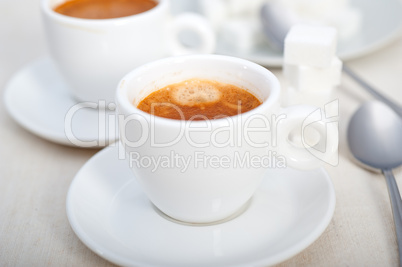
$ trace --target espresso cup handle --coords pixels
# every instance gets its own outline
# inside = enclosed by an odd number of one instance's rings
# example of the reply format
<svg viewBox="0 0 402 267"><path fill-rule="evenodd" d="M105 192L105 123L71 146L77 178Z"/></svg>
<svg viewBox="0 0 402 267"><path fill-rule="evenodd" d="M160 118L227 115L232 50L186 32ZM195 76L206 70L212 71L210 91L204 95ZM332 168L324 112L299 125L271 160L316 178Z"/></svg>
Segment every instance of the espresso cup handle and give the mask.
<svg viewBox="0 0 402 267"><path fill-rule="evenodd" d="M202 16L195 13L189 13L183 13L173 18L170 27L170 48L172 55L199 54L204 54L213 53L215 49L216 42L215 33L207 19ZM187 31L192 32L196 34L200 42L194 47L189 47L182 43L180 39L180 33Z"/></svg>
<svg viewBox="0 0 402 267"><path fill-rule="evenodd" d="M339 138L337 121L324 115L320 108L306 105L299 105L282 109L281 113L287 116L278 122L277 127L277 152L282 155L287 159L287 165L294 168L304 170L314 169L319 167L326 163L333 165L337 163L338 142Z"/></svg>

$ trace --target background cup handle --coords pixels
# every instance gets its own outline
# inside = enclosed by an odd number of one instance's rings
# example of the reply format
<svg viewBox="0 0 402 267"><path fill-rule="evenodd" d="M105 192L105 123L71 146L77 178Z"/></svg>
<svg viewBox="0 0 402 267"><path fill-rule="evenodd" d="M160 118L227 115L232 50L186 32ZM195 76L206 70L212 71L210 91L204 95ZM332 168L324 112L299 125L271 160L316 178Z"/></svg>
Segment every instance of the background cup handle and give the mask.
<svg viewBox="0 0 402 267"><path fill-rule="evenodd" d="M173 18L170 28L170 32L169 36L170 40L170 48L172 55L198 54L206 54L215 52L216 39L214 31L209 22L209 21L202 16L195 13L183 13ZM198 38L200 42L194 47L189 47L183 44L179 38L179 34L188 31L194 33Z"/></svg>
<svg viewBox="0 0 402 267"><path fill-rule="evenodd" d="M338 142L339 140L338 125L337 121L328 119L320 108L306 105L300 105L282 109L281 115L285 113L286 117L280 121L277 126L277 152L282 155L287 159L287 165L294 168L304 170L314 169L319 167L326 163L333 165L334 157L337 163Z"/></svg>

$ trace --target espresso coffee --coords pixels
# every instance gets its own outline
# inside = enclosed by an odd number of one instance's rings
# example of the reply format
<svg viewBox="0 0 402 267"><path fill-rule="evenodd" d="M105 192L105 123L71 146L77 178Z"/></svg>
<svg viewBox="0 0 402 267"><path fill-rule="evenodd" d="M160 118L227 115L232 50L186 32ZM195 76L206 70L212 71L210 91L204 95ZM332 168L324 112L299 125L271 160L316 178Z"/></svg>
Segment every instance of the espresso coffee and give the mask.
<svg viewBox="0 0 402 267"><path fill-rule="evenodd" d="M136 106L141 110L156 116L172 119L181 120L196 120L217 119L242 113L252 110L261 104L260 100L252 94L246 90L231 84L227 84L211 80L193 79L167 86L152 93L146 97Z"/></svg>
<svg viewBox="0 0 402 267"><path fill-rule="evenodd" d="M157 5L157 2L153 0L70 0L61 4L53 9L58 13L69 16L78 18L91 19L104 19L117 18L122 17L129 16L141 13L151 9Z"/></svg>

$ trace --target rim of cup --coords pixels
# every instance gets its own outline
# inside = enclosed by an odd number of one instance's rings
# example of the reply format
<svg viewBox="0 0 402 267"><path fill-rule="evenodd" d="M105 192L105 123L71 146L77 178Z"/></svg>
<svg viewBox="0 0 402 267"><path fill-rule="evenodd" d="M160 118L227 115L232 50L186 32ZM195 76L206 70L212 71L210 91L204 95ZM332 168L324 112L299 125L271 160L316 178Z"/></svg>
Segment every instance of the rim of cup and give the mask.
<svg viewBox="0 0 402 267"><path fill-rule="evenodd" d="M156 66L165 65L167 66L175 62L179 64L185 61L197 60L214 61L225 61L234 64L241 65L254 72L257 72L267 78L271 84L269 94L266 99L259 99L263 102L259 106L249 111L228 117L232 118L236 118L240 116L245 119L257 114L262 115L264 110L278 102L280 95L280 86L279 81L275 75L272 72L258 64L247 60L230 56L220 55L210 55L201 54L197 55L188 55L169 57L150 62L134 69L125 75L118 84L116 92L116 103L118 107L120 106L131 114L136 113L148 118L153 117L152 119L159 124L180 124L189 120L177 120L152 115L137 108L134 104L130 102L128 93L129 88L127 87L128 81L135 77L152 70ZM213 124L219 124L223 121L227 121L227 116L226 118L207 120ZM190 120L193 123L205 123L205 120ZM159 74L155 74L156 77ZM150 91L147 95L151 93Z"/></svg>
<svg viewBox="0 0 402 267"><path fill-rule="evenodd" d="M156 6L146 11L133 15L115 18L101 19L89 19L73 17L61 14L54 11L51 5L53 0L41 0L41 6L42 10L45 14L53 19L59 20L60 22L69 23L79 23L80 25L85 24L89 25L110 24L123 24L128 20L132 21L133 20L140 20L149 16L159 11L159 10L167 8L168 0L154 0L158 2ZM61 1L60 4L65 2L66 1Z"/></svg>

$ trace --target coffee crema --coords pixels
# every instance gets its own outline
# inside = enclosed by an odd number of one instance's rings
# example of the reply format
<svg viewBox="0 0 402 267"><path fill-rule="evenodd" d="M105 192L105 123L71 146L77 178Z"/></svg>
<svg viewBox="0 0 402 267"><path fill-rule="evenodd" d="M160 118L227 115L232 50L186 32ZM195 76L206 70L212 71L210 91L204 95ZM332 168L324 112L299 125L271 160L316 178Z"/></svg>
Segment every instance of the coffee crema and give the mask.
<svg viewBox="0 0 402 267"><path fill-rule="evenodd" d="M172 119L181 120L206 120L217 119L240 114L252 110L262 103L258 98L246 90L231 84L223 83L211 80L195 79L191 79L182 82L169 85L150 94L146 97L136 107L143 111L156 116Z"/></svg>
<svg viewBox="0 0 402 267"><path fill-rule="evenodd" d="M158 2L151 0L69 0L54 8L55 12L68 16L79 18L90 19L104 19L117 18L122 17L129 16L141 13L151 9L156 6Z"/></svg>

